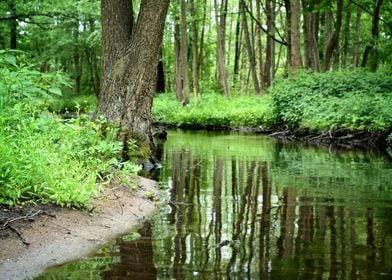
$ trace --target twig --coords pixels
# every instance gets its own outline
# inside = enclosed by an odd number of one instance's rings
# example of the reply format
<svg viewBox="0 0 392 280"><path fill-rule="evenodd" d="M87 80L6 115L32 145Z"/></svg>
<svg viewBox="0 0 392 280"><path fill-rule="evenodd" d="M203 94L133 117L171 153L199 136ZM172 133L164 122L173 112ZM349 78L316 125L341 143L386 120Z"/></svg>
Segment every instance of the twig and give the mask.
<svg viewBox="0 0 392 280"><path fill-rule="evenodd" d="M20 231L14 227L10 225L8 225L8 228L15 232L23 243L24 244L27 246L31 244L30 243L26 241L24 237L22 235Z"/></svg>
<svg viewBox="0 0 392 280"><path fill-rule="evenodd" d="M41 210L38 210L38 211L32 214L24 215L26 216L19 217L9 220L6 221L0 229L1 230L3 230L7 228L10 228L10 223L20 220L27 219L31 218L39 214L40 212L41 214Z"/></svg>

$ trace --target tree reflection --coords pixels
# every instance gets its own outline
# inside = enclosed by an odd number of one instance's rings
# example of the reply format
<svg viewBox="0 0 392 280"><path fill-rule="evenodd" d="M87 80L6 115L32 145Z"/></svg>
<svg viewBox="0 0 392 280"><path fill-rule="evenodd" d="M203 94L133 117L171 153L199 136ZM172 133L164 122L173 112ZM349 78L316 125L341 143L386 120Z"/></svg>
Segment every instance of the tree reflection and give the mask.
<svg viewBox="0 0 392 280"><path fill-rule="evenodd" d="M235 156L224 157L213 154L201 155L195 150L180 149L166 156L166 161L170 161L173 184L170 190L171 197L170 212L167 216L169 223L173 225L174 235L156 243L155 250L164 243L172 249L161 249L157 256L158 274L166 270L166 276L178 279L188 279L196 276L200 279L219 279L223 278L244 279L284 279L295 278L318 279L361 279L365 274L367 279L378 278L375 271L389 273L390 266L385 260L392 257L384 247L391 245L391 240L375 230L375 217L373 208L365 207L352 207L352 200L348 197L335 197L335 193L317 194L310 188L300 188L295 169L288 164L287 158L295 154L298 161L307 160L300 155L301 149L278 144L273 156L273 162L250 157ZM313 173L301 182L323 187L328 183L333 191L333 184L346 184L346 179L330 176L320 176ZM282 181L276 174L277 170L290 170L290 174L294 174L290 184L286 174ZM161 257L172 262L167 265L162 265ZM345 156L336 157L338 162L346 162ZM377 246L377 242L382 242L383 246ZM357 163L362 158L356 158Z"/></svg>

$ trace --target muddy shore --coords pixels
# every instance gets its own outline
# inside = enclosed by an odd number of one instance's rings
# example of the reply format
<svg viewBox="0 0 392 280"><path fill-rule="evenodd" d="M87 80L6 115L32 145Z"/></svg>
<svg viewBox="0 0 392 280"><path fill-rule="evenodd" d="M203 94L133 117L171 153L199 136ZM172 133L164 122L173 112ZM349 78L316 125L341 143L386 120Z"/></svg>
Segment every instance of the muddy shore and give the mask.
<svg viewBox="0 0 392 280"><path fill-rule="evenodd" d="M45 206L41 205L31 206L20 209L14 209L0 208L0 268L0 279L30 279L41 274L46 268L89 255L109 241L120 235L127 233L156 211L156 206L149 198L151 193L157 194L156 181L140 178L135 181L141 187L136 191L132 191L128 188L114 185L107 189L98 197L93 199L89 212L72 209L67 209L55 206Z"/></svg>

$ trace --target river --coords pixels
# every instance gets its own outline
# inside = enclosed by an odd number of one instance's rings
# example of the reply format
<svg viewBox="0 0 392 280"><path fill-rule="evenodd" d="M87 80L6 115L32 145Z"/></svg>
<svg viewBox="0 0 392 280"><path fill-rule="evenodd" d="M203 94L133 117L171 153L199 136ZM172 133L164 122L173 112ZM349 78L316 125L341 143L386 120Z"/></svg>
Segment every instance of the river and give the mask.
<svg viewBox="0 0 392 280"><path fill-rule="evenodd" d="M145 223L138 231L119 238L100 250L93 256L48 270L36 279L392 279L392 161L384 154L370 150L364 151L313 146L297 143L276 141L265 136L227 132L194 132L170 131L163 150L163 167L158 174L162 189L160 214Z"/></svg>

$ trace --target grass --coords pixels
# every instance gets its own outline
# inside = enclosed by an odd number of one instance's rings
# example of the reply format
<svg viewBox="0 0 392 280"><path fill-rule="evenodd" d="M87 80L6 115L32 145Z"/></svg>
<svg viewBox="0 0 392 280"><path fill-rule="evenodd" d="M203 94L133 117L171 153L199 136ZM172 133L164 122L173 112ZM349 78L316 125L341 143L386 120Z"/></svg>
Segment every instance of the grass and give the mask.
<svg viewBox="0 0 392 280"><path fill-rule="evenodd" d="M202 96L201 102L197 103L192 97L190 104L184 107L180 103L176 101L174 94L161 94L155 97L152 112L154 121L181 127L220 128L234 126L242 126L253 127L260 126L266 128L270 127L275 121L273 111L272 100L270 96L236 96L229 100L219 94L209 93Z"/></svg>

